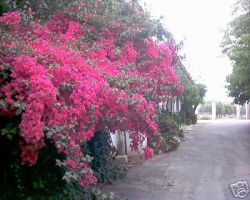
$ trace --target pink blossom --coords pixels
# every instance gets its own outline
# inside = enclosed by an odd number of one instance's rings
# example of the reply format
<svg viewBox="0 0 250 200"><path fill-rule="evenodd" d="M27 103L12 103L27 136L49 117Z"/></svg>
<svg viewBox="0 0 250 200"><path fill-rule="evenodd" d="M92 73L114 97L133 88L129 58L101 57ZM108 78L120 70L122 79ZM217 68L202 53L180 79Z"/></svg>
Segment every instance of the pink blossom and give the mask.
<svg viewBox="0 0 250 200"><path fill-rule="evenodd" d="M153 149L149 147L145 147L144 150L144 158L145 160L152 159L152 158L154 154Z"/></svg>

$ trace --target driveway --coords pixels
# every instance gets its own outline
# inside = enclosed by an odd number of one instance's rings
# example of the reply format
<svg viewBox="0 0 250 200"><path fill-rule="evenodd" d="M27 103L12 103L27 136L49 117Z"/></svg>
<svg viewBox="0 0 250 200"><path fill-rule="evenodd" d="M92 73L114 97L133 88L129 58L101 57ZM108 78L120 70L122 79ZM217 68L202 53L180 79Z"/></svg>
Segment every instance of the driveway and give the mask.
<svg viewBox="0 0 250 200"><path fill-rule="evenodd" d="M144 162L143 164L132 169L126 178L122 179L104 187L104 191L112 191L121 196L131 200L230 200L241 199L234 197L228 185L239 180L247 180L250 188L250 121L242 120L232 120L230 121L212 121L208 123L199 123L190 130L185 132L185 138L178 150L167 154L157 155L152 159ZM250 200L250 194L242 199Z"/></svg>

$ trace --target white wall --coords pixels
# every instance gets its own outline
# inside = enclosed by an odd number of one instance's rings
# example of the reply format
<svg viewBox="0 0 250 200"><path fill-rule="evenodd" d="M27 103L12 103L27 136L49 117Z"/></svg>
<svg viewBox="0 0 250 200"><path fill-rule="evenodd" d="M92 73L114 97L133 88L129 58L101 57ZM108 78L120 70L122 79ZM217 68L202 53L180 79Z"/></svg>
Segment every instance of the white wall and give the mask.
<svg viewBox="0 0 250 200"><path fill-rule="evenodd" d="M125 147L124 136L124 132L120 132L116 131L113 135L113 133L111 133L111 138L114 146L118 149L119 155L125 155ZM127 131L126 134L126 141L127 151L127 155L133 155L138 154L138 152L132 150L130 146L132 140L129 137L129 135ZM143 152L143 148L147 146L147 139L145 139L141 145L140 144L141 148L139 148L139 153L144 153Z"/></svg>

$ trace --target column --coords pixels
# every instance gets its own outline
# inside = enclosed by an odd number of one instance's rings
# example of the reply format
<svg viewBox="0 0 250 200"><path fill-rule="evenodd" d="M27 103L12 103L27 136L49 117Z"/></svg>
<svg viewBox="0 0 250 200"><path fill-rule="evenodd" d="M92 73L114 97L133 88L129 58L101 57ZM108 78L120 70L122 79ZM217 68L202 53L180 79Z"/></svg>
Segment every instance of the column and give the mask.
<svg viewBox="0 0 250 200"><path fill-rule="evenodd" d="M216 103L214 102L212 102L212 119L215 120L216 118Z"/></svg>
<svg viewBox="0 0 250 200"><path fill-rule="evenodd" d="M248 103L245 105L246 111L246 120L250 120L250 103Z"/></svg>
<svg viewBox="0 0 250 200"><path fill-rule="evenodd" d="M175 98L174 103L174 109L173 110L175 114L177 111L177 102Z"/></svg>
<svg viewBox="0 0 250 200"><path fill-rule="evenodd" d="M236 118L239 119L240 119L240 105L236 105Z"/></svg>

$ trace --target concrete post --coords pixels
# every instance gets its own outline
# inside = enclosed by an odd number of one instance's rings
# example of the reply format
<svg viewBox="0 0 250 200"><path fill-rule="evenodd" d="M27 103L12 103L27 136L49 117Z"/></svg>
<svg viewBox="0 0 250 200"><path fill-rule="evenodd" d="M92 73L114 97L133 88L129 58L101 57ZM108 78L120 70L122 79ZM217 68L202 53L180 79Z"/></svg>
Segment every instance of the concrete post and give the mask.
<svg viewBox="0 0 250 200"><path fill-rule="evenodd" d="M215 120L216 118L216 103L214 102L212 102L212 119Z"/></svg>
<svg viewBox="0 0 250 200"><path fill-rule="evenodd" d="M195 112L196 115L199 115L199 110L201 105L199 104L196 109Z"/></svg>
<svg viewBox="0 0 250 200"><path fill-rule="evenodd" d="M162 109L163 108L163 104L162 100L159 104L159 108Z"/></svg>
<svg viewBox="0 0 250 200"><path fill-rule="evenodd" d="M177 102L178 101L174 100L174 107L173 112L176 113L177 111Z"/></svg>
<svg viewBox="0 0 250 200"><path fill-rule="evenodd" d="M250 120L250 103L249 103L245 105L246 111L246 120Z"/></svg>
<svg viewBox="0 0 250 200"><path fill-rule="evenodd" d="M182 101L178 100L179 105L178 108L179 108L178 112L182 111L181 110L181 105L182 107L181 102Z"/></svg>
<svg viewBox="0 0 250 200"><path fill-rule="evenodd" d="M239 119L240 119L240 105L236 105L236 118Z"/></svg>

